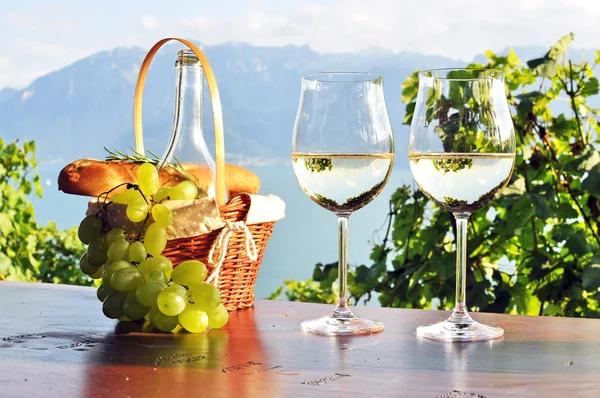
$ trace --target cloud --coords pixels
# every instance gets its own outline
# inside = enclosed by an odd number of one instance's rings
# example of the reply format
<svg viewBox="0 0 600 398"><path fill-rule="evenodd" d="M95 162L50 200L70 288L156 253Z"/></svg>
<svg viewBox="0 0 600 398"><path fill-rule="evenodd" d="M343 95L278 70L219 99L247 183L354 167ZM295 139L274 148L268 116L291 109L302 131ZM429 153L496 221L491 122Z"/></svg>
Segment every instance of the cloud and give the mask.
<svg viewBox="0 0 600 398"><path fill-rule="evenodd" d="M22 31L39 32L51 32L52 34L63 33L75 33L80 27L77 19L73 19L65 17L55 12L41 11L39 12L8 12L5 16L7 26L11 28L16 36Z"/></svg>
<svg viewBox="0 0 600 398"><path fill-rule="evenodd" d="M600 38L597 26L600 19L600 3L596 0L486 0L431 0L427 1L389 0L370 0L367 6L364 0L313 0L301 2L284 2L276 0L212 2L200 3L195 0L180 0L180 7L174 8L159 0L130 1L106 0L101 5L69 0L65 2L34 0L26 4L8 7L0 1L0 35L2 39L3 57L10 62L9 67L0 67L0 87L5 85L22 86L39 76L40 71L54 70L67 65L85 55L122 46L139 46L147 48L160 38L170 36L186 37L208 45L230 42L241 42L262 46L307 45L319 52L356 52L376 47L397 52L401 51L440 55L470 61L488 48L497 51L512 46L549 46L569 31L575 33L575 47L600 48ZM39 55L35 65L24 64L19 60L26 55ZM142 4L151 14L138 13ZM181 17L180 9L186 9L185 17Z"/></svg>
<svg viewBox="0 0 600 398"><path fill-rule="evenodd" d="M576 34L576 46L596 47L600 45L597 33L597 21L600 17L600 3L591 0L575 2L560 0L532 0L524 3L520 0L488 1L465 0L450 2L441 0L426 2L371 0L367 8L363 0L337 0L326 4L299 6L287 12L270 12L265 9L253 9L235 16L209 20L205 17L187 18L181 22L188 34L210 44L228 41L241 41L259 45L276 46L289 44L308 45L319 52L354 52L376 47L392 50L441 55L468 60L489 48L498 50L517 45L550 45L563 35L574 30Z"/></svg>
<svg viewBox="0 0 600 398"><path fill-rule="evenodd" d="M145 29L150 30L152 30L156 28L158 24L156 18L150 15L144 15L142 18L142 25Z"/></svg>
<svg viewBox="0 0 600 398"><path fill-rule="evenodd" d="M55 56L63 57L69 55L70 51L69 47L64 44L50 42L37 40L19 40L19 47L20 45L24 54L36 57L40 57Z"/></svg>

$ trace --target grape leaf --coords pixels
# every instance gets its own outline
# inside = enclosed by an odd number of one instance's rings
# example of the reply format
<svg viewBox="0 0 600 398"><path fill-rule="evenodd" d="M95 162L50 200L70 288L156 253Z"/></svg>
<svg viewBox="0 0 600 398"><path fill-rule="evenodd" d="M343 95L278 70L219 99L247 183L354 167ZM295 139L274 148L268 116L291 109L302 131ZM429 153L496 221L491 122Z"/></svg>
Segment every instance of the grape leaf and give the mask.
<svg viewBox="0 0 600 398"><path fill-rule="evenodd" d="M551 210L549 206L548 200L541 196L536 194L530 194L529 196L532 202L535 207L535 212L537 216L544 220L549 219L553 215Z"/></svg>
<svg viewBox="0 0 600 398"><path fill-rule="evenodd" d="M9 235L15 230L10 216L6 213L0 213L0 233L5 236Z"/></svg>
<svg viewBox="0 0 600 398"><path fill-rule="evenodd" d="M558 60L566 51L568 47L574 38L574 33L569 33L561 38L550 50L547 54L546 57L554 60Z"/></svg>
<svg viewBox="0 0 600 398"><path fill-rule="evenodd" d="M591 258L591 263L587 265L583 272L582 277L582 286L586 291L591 291L597 290L600 286L600 256L595 256Z"/></svg>
<svg viewBox="0 0 600 398"><path fill-rule="evenodd" d="M582 230L578 230L569 237L566 241L565 245L571 253L579 255L583 255L589 253L589 246L585 232Z"/></svg>
<svg viewBox="0 0 600 398"><path fill-rule="evenodd" d="M593 77L588 80L588 81L584 83L580 93L584 96L590 96L598 94L599 90L599 83L597 79L598 78Z"/></svg>
<svg viewBox="0 0 600 398"><path fill-rule="evenodd" d="M600 164L598 164L588 171L589 174L586 179L582 181L581 187L592 195L600 197Z"/></svg>

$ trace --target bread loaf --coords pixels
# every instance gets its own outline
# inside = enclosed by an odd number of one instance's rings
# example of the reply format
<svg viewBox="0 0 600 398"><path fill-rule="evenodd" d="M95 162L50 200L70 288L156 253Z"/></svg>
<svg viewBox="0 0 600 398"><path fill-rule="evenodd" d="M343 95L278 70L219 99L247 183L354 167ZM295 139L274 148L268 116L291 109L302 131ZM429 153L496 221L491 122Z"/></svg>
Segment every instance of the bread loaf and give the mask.
<svg viewBox="0 0 600 398"><path fill-rule="evenodd" d="M62 169L58 177L58 189L66 193L94 197L107 192L121 184L136 182L136 176L140 163L136 163L124 161L106 161L91 159L80 159L69 164ZM242 193L257 194L260 186L260 180L256 174L242 167L225 164L225 180L229 197ZM189 176L197 183L200 188L207 190L211 177L209 168L196 165L186 164L184 168ZM174 168L166 167L159 171L161 186L172 186L189 178ZM111 192L109 196L122 192L126 189L126 185Z"/></svg>

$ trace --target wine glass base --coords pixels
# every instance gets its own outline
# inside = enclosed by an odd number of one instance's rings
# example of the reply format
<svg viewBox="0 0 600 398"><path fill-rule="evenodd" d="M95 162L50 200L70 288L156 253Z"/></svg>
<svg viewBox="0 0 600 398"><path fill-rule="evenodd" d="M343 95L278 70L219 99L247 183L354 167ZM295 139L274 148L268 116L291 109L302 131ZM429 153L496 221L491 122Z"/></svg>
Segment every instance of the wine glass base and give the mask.
<svg viewBox="0 0 600 398"><path fill-rule="evenodd" d="M451 316L448 320L432 325L421 326L417 328L417 336L431 340L451 342L462 341L485 341L499 338L504 335L504 331L501 327L490 326L476 322L469 317L459 322L453 321Z"/></svg>
<svg viewBox="0 0 600 398"><path fill-rule="evenodd" d="M320 318L304 321L301 325L302 329L307 332L320 335L336 336L370 334L383 331L384 327L383 323L362 318L350 313L351 316L343 318L331 316L335 314Z"/></svg>

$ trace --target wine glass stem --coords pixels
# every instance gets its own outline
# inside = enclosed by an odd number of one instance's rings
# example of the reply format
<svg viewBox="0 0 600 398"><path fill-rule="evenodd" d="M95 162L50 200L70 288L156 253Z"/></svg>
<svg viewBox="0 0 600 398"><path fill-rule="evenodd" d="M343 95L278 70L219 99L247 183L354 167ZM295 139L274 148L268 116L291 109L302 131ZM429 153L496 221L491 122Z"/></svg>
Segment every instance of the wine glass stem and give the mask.
<svg viewBox="0 0 600 398"><path fill-rule="evenodd" d="M457 256L456 261L456 299L455 308L453 316L457 316L466 315L466 273L467 251L467 233L469 213L455 213L454 216L456 221L457 237L456 252Z"/></svg>
<svg viewBox="0 0 600 398"><path fill-rule="evenodd" d="M347 315L352 316L351 312L348 306L347 268L347 252L348 230L348 226L349 214L341 213L343 214L337 214L338 226L338 242L339 246L338 251L338 302L335 309L336 315L341 316Z"/></svg>

